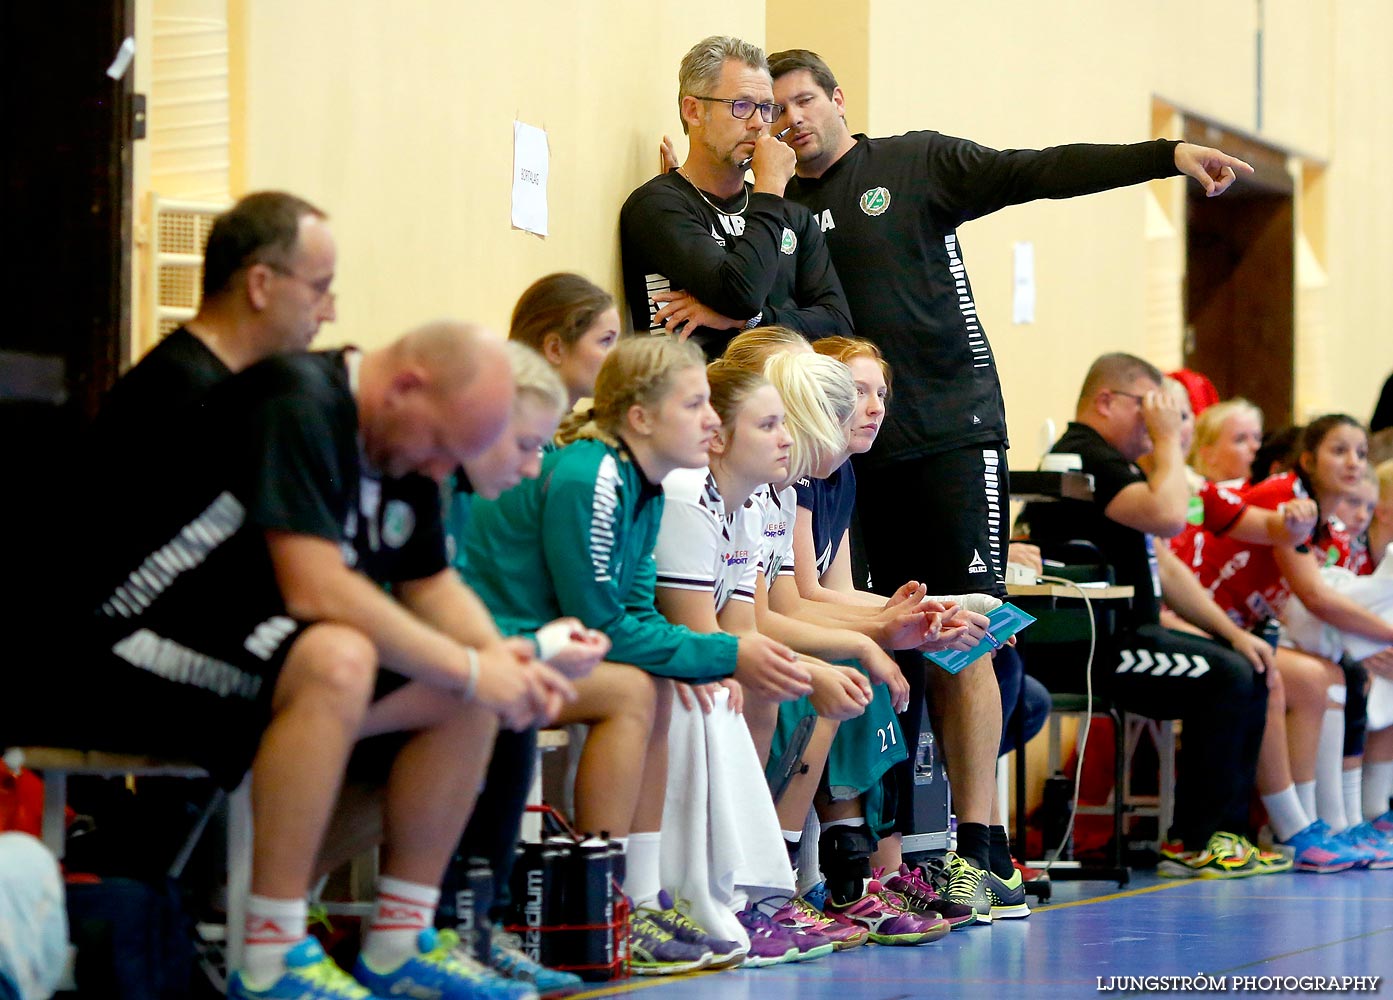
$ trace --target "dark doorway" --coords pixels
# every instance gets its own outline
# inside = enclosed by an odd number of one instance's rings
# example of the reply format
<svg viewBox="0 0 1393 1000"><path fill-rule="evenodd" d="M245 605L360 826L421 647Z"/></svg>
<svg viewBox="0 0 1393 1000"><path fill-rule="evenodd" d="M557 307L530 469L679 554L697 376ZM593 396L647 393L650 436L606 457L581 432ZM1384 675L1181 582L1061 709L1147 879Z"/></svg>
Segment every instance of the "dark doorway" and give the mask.
<svg viewBox="0 0 1393 1000"><path fill-rule="evenodd" d="M106 72L124 40L134 32L131 0L99 4L0 4L0 36L11 41L0 67L0 86L12 129L4 160L4 213L9 234L10 263L0 270L7 322L0 326L0 349L29 356L5 358L36 374L61 367L64 383L60 394L79 411L89 413L117 373L129 329L128 275L131 195L132 71L115 81ZM55 395L28 381L17 388L5 380L2 399L52 401Z"/></svg>
<svg viewBox="0 0 1393 1000"><path fill-rule="evenodd" d="M1187 116L1184 131L1186 140L1220 148L1250 162L1256 170L1218 198L1206 198L1196 182L1190 183L1187 201L1187 241L1184 366L1209 376L1222 398L1244 396L1262 409L1267 430L1288 426L1292 420L1295 287L1293 182L1286 169L1287 154L1241 135Z"/></svg>
<svg viewBox="0 0 1393 1000"><path fill-rule="evenodd" d="M0 168L9 263L0 269L0 298L6 309L0 337L0 516L9 529L3 554L20 592L53 600L42 579L50 570L61 580L60 540L74 534L73 511L98 502L113 484L81 483L75 436L115 377L124 355L129 325L128 283L131 209L131 140L136 121L130 70L119 80L106 75L124 39L133 33L133 0L94 4L64 0L55 3L0 3L0 36L8 42L0 67L0 92L10 125Z"/></svg>

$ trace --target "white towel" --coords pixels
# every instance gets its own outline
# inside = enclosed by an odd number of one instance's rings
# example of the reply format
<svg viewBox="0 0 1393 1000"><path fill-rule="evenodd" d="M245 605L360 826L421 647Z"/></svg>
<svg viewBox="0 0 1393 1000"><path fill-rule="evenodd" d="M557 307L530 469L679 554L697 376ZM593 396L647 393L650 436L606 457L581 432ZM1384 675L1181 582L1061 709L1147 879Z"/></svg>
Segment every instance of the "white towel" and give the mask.
<svg viewBox="0 0 1393 1000"><path fill-rule="evenodd" d="M1393 726L1393 682L1381 676L1373 676L1366 707L1367 729L1372 732Z"/></svg>
<svg viewBox="0 0 1393 1000"><path fill-rule="evenodd" d="M0 977L11 985L22 1000L42 1000L51 996L63 975L68 954L68 931L65 909L63 884L57 861L42 843L29 835L17 832L0 832Z"/></svg>
<svg viewBox="0 0 1393 1000"><path fill-rule="evenodd" d="M1341 631L1315 617L1293 594L1283 614L1284 634L1298 649L1337 661L1346 653L1355 660L1361 660L1385 649L1387 645L1356 634ZM1322 580L1327 586L1389 622L1393 624L1393 554L1387 554L1373 575L1358 576L1341 567L1325 567L1320 570Z"/></svg>
<svg viewBox="0 0 1393 1000"><path fill-rule="evenodd" d="M669 738L669 770L662 828L661 868L663 886L676 897L687 901L689 915L712 935L748 944L748 937L735 916L744 888L752 900L768 894L792 895L795 882L762 767L743 717L730 712L726 690L717 693L712 714L686 709L674 698Z"/></svg>

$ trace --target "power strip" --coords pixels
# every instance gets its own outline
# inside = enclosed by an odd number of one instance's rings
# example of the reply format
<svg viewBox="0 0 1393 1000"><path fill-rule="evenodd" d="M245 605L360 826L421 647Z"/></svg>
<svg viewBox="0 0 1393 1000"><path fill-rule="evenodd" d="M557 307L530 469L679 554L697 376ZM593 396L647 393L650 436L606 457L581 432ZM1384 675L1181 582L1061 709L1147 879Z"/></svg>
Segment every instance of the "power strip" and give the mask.
<svg viewBox="0 0 1393 1000"><path fill-rule="evenodd" d="M1031 568L1022 564L1007 562L1005 569L1005 582L1009 585L1035 585L1038 581L1036 574Z"/></svg>

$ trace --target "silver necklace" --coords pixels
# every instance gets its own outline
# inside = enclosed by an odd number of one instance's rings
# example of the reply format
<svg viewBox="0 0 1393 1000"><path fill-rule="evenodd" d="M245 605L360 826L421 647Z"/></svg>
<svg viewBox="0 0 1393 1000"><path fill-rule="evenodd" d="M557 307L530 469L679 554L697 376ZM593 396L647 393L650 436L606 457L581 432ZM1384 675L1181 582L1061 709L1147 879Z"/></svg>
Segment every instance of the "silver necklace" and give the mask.
<svg viewBox="0 0 1393 1000"><path fill-rule="evenodd" d="M745 195L744 201L740 208L734 211L724 209L714 203L707 195L685 172L681 167L676 170L682 178L688 182L707 205L720 214L729 217L743 215L748 207L750 192L750 188L742 184Z"/></svg>

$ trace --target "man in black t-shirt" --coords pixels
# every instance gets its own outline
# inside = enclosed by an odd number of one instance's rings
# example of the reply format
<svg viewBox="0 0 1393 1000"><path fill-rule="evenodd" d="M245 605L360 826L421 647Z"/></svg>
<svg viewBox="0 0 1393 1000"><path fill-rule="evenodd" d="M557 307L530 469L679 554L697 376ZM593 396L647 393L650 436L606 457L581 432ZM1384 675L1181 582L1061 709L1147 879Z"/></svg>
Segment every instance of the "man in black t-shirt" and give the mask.
<svg viewBox="0 0 1393 1000"><path fill-rule="evenodd" d="M337 251L323 211L303 199L285 192L265 191L247 195L213 221L205 248L201 300L196 316L161 339L109 392L59 494L64 500L48 517L54 525L46 561L63 574L61 587L44 588L47 602L21 641L32 641L34 652L20 656L21 662L48 662L53 644L75 641L68 620L88 613L115 581L101 570L102 553L119 544L152 508L151 481L184 464L203 447L193 431L207 393L234 373L274 354L306 348L322 322L334 319L333 281ZM100 741L113 714L95 698L85 700L95 714L84 718L81 704L69 707L67 678L52 674L19 679L29 691L7 700L6 706L24 706L23 714L6 727L11 739L40 734L78 746ZM39 579L55 570L40 565L30 574Z"/></svg>
<svg viewBox="0 0 1393 1000"><path fill-rule="evenodd" d="M101 449L136 449L149 453L154 441L181 427L186 407L196 406L206 392L229 375L267 357L307 349L322 323L335 320L335 297L331 287L335 276L336 250L325 213L305 200L283 192L258 192L245 197L215 220L205 248L201 302L196 316L162 338L109 393L96 420Z"/></svg>
<svg viewBox="0 0 1393 1000"><path fill-rule="evenodd" d="M137 515L147 499L132 487L168 461L179 461L181 435L188 434L206 392L229 376L270 355L306 349L321 324L335 318L332 290L337 252L325 213L305 200L285 192L265 191L247 195L213 221L205 249L201 300L196 316L166 335L109 391L75 461L55 493L61 498L60 509L49 513L53 542L64 550L47 554L59 566L86 559L90 542L83 538L91 503L116 509L114 520ZM64 603L85 601L93 595L75 592L66 578L45 612L63 613ZM94 494L91 486L119 487Z"/></svg>
<svg viewBox="0 0 1393 1000"><path fill-rule="evenodd" d="M493 440L506 417L512 382L499 348L472 330L449 325L419 333L369 357L362 392L347 377L358 355L307 356L253 364L307 346L322 321L334 318L334 246L321 211L290 194L263 192L248 196L214 222L206 250L203 300L195 318L160 342L110 393L94 433L94 481L113 487L63 526L78 541L69 594L57 596L59 628L29 624L47 662L74 662L57 689L28 702L33 739L192 758L230 787L253 761L257 830L244 960L230 995L252 997L290 975L289 989L313 997L318 959L304 938L304 894L349 747L360 734L415 730L399 758L423 772L392 785L389 812L397 870L439 884L431 852L448 854L458 832L439 836L472 799L498 714L517 725L549 714L560 684L525 651L502 644L487 615L444 564L438 489L413 469L441 477ZM363 715L379 660L432 683L405 683ZM472 690L479 709L441 695L441 686ZM396 582L401 604L392 603L368 579ZM70 642L69 657L53 657L56 641ZM478 653L459 645L477 637Z"/></svg>
<svg viewBox="0 0 1393 1000"><path fill-rule="evenodd" d="M876 139L852 134L846 125L843 95L826 63L814 53L795 48L770 57L776 99L785 109L775 128L786 128L799 164L786 196L813 211L844 286L858 335L877 343L895 373L900 399L887 417L876 450L858 461L858 511L872 579L887 588L915 578L935 594L989 593L1004 598L1005 524L1009 502L1004 404L992 352L981 326L956 231L961 223L1027 200L1076 196L1182 172L1198 177L1212 195L1223 191L1246 165L1218 151L1181 143L1145 143L1128 146L1064 146L1042 151L998 151L929 131ZM959 824L959 855L990 865L997 877L1014 880L1004 829L995 819L995 762L1000 740L1000 698L989 658L982 657L955 677L930 670L933 699L943 714L945 747ZM916 524L934 525L932 532L905 529L906 496L912 498Z"/></svg>
<svg viewBox="0 0 1393 1000"><path fill-rule="evenodd" d="M1274 667L1269 645L1235 625L1163 540L1183 530L1190 495L1179 440L1181 413L1155 366L1128 354L1108 354L1095 361L1084 382L1075 418L1051 452L1077 454L1094 484L1093 499L1031 503L1023 514L1033 539L1046 550L1078 539L1094 543L1113 570L1117 583L1134 587L1135 595L1114 639L1100 643L1093 661L1094 687L1126 710L1152 718L1185 720L1174 819L1159 872L1180 877L1250 874L1274 866L1243 839L1265 720L1268 678ZM1162 599L1174 612L1215 639L1161 627L1158 616ZM1078 690L1081 678L1066 669L1043 677L1056 690ZM1144 454L1153 454L1153 471L1147 477L1134 462Z"/></svg>
<svg viewBox="0 0 1393 1000"><path fill-rule="evenodd" d="M94 512L88 570L93 581L84 675L73 700L86 706L92 744L189 756L230 786L252 765L257 837L244 958L229 995L252 997L287 987L313 993L322 958L304 938L304 897L349 751L358 738L376 733L410 731L387 786L387 856L378 913L358 975L385 993L396 979L458 973L414 932L429 927L439 878L473 802L499 719L521 727L550 717L570 687L533 656L530 644L505 641L445 560L439 483L502 432L511 406L512 380L501 342L473 328L443 322L418 331L381 350L272 358L188 397L178 433L155 434L124 502ZM370 707L379 662L400 675ZM177 388L179 368L171 348L159 360Z"/></svg>
<svg viewBox="0 0 1393 1000"><path fill-rule="evenodd" d="M850 333L850 314L820 231L807 211L782 198L795 164L792 151L769 135L768 123L780 113L773 101L767 62L761 49L729 36L712 36L695 45L684 58L679 73L679 107L684 131L690 135L690 154L681 166L647 182L632 193L621 210L620 227L625 291L636 332L665 330L697 340L709 357L719 356L733 335L743 329L778 323L811 336ZM744 182L747 164L754 171L754 184Z"/></svg>

